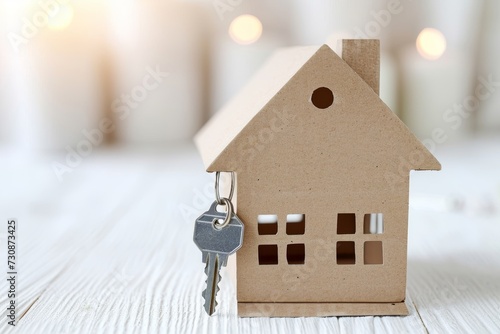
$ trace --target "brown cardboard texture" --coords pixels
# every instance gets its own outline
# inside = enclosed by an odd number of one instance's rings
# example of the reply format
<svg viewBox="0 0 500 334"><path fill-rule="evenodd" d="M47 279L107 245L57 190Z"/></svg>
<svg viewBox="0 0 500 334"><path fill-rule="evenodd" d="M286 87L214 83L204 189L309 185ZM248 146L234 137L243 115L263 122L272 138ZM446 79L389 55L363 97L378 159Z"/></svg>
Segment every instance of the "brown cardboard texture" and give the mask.
<svg viewBox="0 0 500 334"><path fill-rule="evenodd" d="M408 313L404 304L406 285L409 170L440 170L440 163L379 98L379 42L375 40L348 40L343 43L344 60L327 46L289 48L276 52L244 89L205 125L195 139L207 171L234 171L237 176L237 213L245 225L244 245L236 254L238 310L241 316L393 315Z"/></svg>

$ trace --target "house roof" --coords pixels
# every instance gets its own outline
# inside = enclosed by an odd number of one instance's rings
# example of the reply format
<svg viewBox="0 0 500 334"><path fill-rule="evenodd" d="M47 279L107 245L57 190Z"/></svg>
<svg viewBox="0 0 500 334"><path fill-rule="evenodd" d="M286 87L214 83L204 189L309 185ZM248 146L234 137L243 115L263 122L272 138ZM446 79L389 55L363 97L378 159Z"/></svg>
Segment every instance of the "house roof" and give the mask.
<svg viewBox="0 0 500 334"><path fill-rule="evenodd" d="M228 157L234 156L235 146L238 146L238 136L245 132L250 123L255 123L260 112L275 101L275 97L295 78L302 68L316 68L316 62L320 62L331 71L332 67L338 75L348 76L351 84L356 94L363 94L369 97L367 101L380 104L380 115L386 115L381 119L385 119L392 128L386 130L393 134L392 141L402 141L407 148L416 149L424 154L424 159L418 164L411 165L409 169L424 170L440 170L440 164L426 148L390 110L380 99L370 86L344 61L332 50L326 45L321 46L297 47L282 49L276 52L241 91L201 129L194 139L196 143L207 171L231 171L238 162L231 163L231 167L227 166ZM303 80L308 80L302 76Z"/></svg>
<svg viewBox="0 0 500 334"><path fill-rule="evenodd" d="M195 137L195 141L200 151L204 163L207 169L222 152L260 111L316 52L321 48L318 46L309 46L305 47L294 47L281 49L274 53L271 57L260 69L243 89L208 121Z"/></svg>

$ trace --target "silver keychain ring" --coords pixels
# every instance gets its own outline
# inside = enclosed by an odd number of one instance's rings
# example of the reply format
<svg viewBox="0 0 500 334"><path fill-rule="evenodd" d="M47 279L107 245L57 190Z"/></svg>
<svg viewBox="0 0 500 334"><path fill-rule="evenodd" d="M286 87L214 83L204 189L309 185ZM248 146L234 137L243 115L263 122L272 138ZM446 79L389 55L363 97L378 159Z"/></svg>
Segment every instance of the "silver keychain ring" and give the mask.
<svg viewBox="0 0 500 334"><path fill-rule="evenodd" d="M227 198L222 197L224 198L221 198L221 202L220 205L223 205L227 207L227 211L225 219L224 219L223 223L219 223L218 219L214 219L213 224L214 228L218 230L220 230L227 226L230 222L233 215L233 207L231 201Z"/></svg>
<svg viewBox="0 0 500 334"><path fill-rule="evenodd" d="M223 205L220 194L219 184L220 182L220 172L216 172L215 181L215 191L217 202L219 205ZM230 201L232 200L234 192L235 184L235 177L234 172L230 172L231 174L231 179L230 192L228 197L226 198Z"/></svg>

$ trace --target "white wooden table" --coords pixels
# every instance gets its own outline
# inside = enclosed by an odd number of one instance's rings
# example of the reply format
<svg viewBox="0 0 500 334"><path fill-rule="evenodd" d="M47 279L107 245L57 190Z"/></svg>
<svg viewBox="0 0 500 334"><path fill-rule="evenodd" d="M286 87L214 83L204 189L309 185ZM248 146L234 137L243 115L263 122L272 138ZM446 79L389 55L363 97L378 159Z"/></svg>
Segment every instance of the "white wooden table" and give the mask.
<svg viewBox="0 0 500 334"><path fill-rule="evenodd" d="M217 315L210 318L203 311L201 293L205 279L199 251L192 242L193 221L214 197L202 194L212 192L212 176L204 173L200 160L191 145L168 149L142 152L108 148L96 151L60 183L51 169L52 160L63 161L63 156L27 157L5 149L0 151L0 214L2 238L0 245L3 264L5 255L5 225L8 217L18 218L18 324L14 331L3 316L0 321L0 333L238 333L292 332L357 333L367 332L392 333L500 333L500 138L478 140L469 144L438 147L436 153L443 166L443 172L412 173L409 242L408 304L411 314L406 317L254 318L239 319L236 315L235 289L229 279L222 279ZM7 304L6 281L0 282L0 306L5 310Z"/></svg>

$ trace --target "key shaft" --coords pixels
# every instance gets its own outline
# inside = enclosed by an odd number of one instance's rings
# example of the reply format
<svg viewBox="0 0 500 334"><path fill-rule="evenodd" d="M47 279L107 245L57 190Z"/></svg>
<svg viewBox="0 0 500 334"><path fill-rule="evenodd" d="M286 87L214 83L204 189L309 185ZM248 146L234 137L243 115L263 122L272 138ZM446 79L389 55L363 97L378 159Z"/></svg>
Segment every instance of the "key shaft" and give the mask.
<svg viewBox="0 0 500 334"><path fill-rule="evenodd" d="M213 253L208 253L206 265L205 272L207 276L206 284L206 288L203 292L203 296L205 301L204 306L205 310L208 315L212 315L215 311L217 305L216 298L219 289L218 285L221 279L220 270L224 261L223 256L219 254Z"/></svg>

